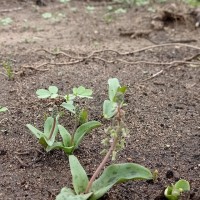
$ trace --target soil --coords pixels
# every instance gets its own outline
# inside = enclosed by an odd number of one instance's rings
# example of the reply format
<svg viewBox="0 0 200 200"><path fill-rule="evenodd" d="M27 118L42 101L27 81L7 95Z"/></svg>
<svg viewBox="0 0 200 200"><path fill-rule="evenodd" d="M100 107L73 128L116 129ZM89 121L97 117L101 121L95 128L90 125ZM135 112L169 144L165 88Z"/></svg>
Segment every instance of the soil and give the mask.
<svg viewBox="0 0 200 200"><path fill-rule="evenodd" d="M118 156L117 163L128 162L138 163L147 167L153 171L157 169L160 174L156 182L142 181L132 181L114 186L102 199L107 200L142 200L165 199L162 192L166 186L182 178L189 180L191 187L191 191L183 195L182 199L200 199L200 83L200 64L195 65L188 62L199 62L200 46L200 29L195 26L195 19L185 13L190 11L189 7L184 5L170 4L128 8L126 13L109 15L107 6L122 7L109 1L72 1L66 4L62 4L58 1L46 1L47 6L38 6L32 1L4 1L0 4L0 19L8 17L14 19L10 25L0 26L0 62L1 66L0 83L0 105L8 107L9 111L0 115L0 200L55 199L61 188L65 186L72 187L68 160L62 151L45 152L28 130L25 125L29 123L41 129L46 115L50 114L49 109L55 104L61 103L53 100L41 100L36 97L35 91L40 88L47 88L51 85L56 85L62 94L69 93L73 87L82 85L94 91L93 100L80 102L89 108L91 120L100 120L104 126L86 136L75 154L90 176L101 161L103 157L99 154L102 149L101 141L104 137L104 129L110 124L100 116L102 116L102 103L107 97L107 80L111 77L117 77L121 83L128 86L128 91L126 95L126 122L130 132L126 147ZM14 78L9 80L2 66L4 62L9 62L14 72ZM168 6L175 8L174 14L169 17L161 17L160 12ZM72 129L72 122L68 120L70 116L67 112L61 121L68 129ZM42 14L50 11L54 17L49 19L43 19ZM155 64L165 62L169 63L178 60L184 63L173 63L169 65ZM94 6L95 10L93 12L86 9L87 5ZM133 53L132 52L150 46L155 46L150 48ZM149 8L156 8L154 13ZM170 42L172 45L162 45ZM177 12L177 8L183 12ZM66 54L57 53L62 51Z"/></svg>

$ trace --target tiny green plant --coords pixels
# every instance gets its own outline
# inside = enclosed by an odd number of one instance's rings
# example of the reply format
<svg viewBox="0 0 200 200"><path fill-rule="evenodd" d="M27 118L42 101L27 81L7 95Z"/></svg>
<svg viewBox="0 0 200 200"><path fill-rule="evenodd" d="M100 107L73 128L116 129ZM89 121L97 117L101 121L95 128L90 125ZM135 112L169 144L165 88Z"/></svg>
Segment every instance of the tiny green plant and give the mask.
<svg viewBox="0 0 200 200"><path fill-rule="evenodd" d="M6 26L11 24L13 21L10 17L5 17L7 18L0 19L0 25Z"/></svg>
<svg viewBox="0 0 200 200"><path fill-rule="evenodd" d="M59 149L63 150L67 154L72 154L75 149L77 149L84 136L88 133L95 128L99 127L102 123L95 121L88 121L88 113L86 109L82 109L77 105L75 105L74 100L78 98L92 98L92 90L84 88L83 86L73 88L73 93L63 96L58 94L58 88L55 86L49 86L48 89L40 89L36 91L37 96L42 99L49 98L53 98L62 97L65 102L62 103L61 106L71 113L74 118L75 122L73 132L70 134L68 130L64 127L58 123L58 116L55 114L51 117L48 117L44 125L44 132L40 131L33 126L29 124L26 125L32 133L39 139L39 143L45 148L47 152L55 149ZM56 137L59 132L63 141L56 141ZM58 112L54 110L58 108L54 105L53 112L54 114Z"/></svg>
<svg viewBox="0 0 200 200"><path fill-rule="evenodd" d="M0 106L0 112L6 112L8 109L5 107Z"/></svg>
<svg viewBox="0 0 200 200"><path fill-rule="evenodd" d="M56 198L56 200L88 200L86 199L95 200L101 198L112 186L118 183L125 182L131 180L149 180L154 178L150 170L138 164L132 163L112 164L104 169L105 165L111 156L112 160L116 159L116 155L119 150L125 148L125 139L128 135L128 131L124 122L125 114L123 107L125 106L124 99L124 95L127 88L124 86L120 86L118 79L114 78L108 80L109 90L109 100L104 100L103 111L104 117L112 121L111 125L106 131L107 137L103 140L102 144L109 148L108 150L104 150L105 155L102 161L95 171L89 181L87 174L78 160L73 154L69 156L70 169L71 171L74 190L64 187ZM103 173L101 174L102 169Z"/></svg>
<svg viewBox="0 0 200 200"><path fill-rule="evenodd" d="M164 193L165 197L169 200L178 200L181 195L181 193L186 191L190 191L190 186L189 182L183 179L182 179L178 181L173 185L174 184L172 184L165 189Z"/></svg>
<svg viewBox="0 0 200 200"><path fill-rule="evenodd" d="M5 71L5 75L7 76L9 80L12 80L14 76L13 69L12 68L12 64L8 61L5 62L4 61L2 65Z"/></svg>

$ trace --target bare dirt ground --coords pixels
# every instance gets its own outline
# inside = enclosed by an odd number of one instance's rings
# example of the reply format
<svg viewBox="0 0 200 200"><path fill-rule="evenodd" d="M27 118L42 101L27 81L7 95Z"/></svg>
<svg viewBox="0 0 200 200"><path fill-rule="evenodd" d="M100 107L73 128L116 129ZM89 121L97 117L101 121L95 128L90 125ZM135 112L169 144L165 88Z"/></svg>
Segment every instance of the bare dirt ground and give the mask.
<svg viewBox="0 0 200 200"><path fill-rule="evenodd" d="M47 1L47 6L41 7L30 1L2 1L0 7L0 19L10 17L13 21L10 25L0 26L0 92L0 105L5 106L10 110L6 113L0 114L0 199L3 200L54 199L62 187L67 186L71 187L71 177L67 157L60 151L45 153L26 127L27 123L33 124L37 127L42 127L44 116L55 102L51 101L41 101L35 96L35 91L40 88L46 88L50 85L56 85L64 94L71 91L72 87L81 85L94 90L94 98L85 104L89 106L90 119L97 120L107 123L102 118L102 104L107 95L107 80L111 77L117 77L123 84L128 86L126 116L127 124L130 130L131 136L128 140L126 149L121 152L117 162L133 162L141 164L153 170L158 169L159 177L155 183L140 181L135 182L131 181L125 184L120 184L111 189L102 199L109 200L165 199L162 194L165 187L181 178L187 179L191 185L191 192L181 199L200 199L200 92L200 29L195 27L195 19L185 13L190 12L188 7L174 4L160 5L153 5L155 12L148 11L149 7L131 8L124 14L113 14L109 15L107 7L111 2L95 1L72 1L66 5L56 1ZM86 137L80 147L75 153L86 170L88 174L92 174L102 159L99 153L102 149L100 142L103 136L103 127ZM4 62L8 62L12 65L14 72L14 79L9 81L2 66ZM47 12L53 13L53 17L45 20L41 15ZM95 10L86 9L87 5L94 6ZM170 11L175 15L161 12L161 10ZM65 125L70 128L71 122L65 121ZM111 5L115 7L121 7L121 5Z"/></svg>

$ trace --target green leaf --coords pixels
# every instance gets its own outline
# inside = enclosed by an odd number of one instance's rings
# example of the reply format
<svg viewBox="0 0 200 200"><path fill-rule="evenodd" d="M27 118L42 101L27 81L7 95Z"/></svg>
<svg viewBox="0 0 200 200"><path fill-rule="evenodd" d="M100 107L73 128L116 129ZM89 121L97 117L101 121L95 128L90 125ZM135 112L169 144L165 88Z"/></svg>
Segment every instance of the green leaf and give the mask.
<svg viewBox="0 0 200 200"><path fill-rule="evenodd" d="M88 113L86 109L82 109L80 113L79 114L79 125L81 125L87 122L88 122Z"/></svg>
<svg viewBox="0 0 200 200"><path fill-rule="evenodd" d="M70 2L70 0L58 0L62 3L66 3Z"/></svg>
<svg viewBox="0 0 200 200"><path fill-rule="evenodd" d="M48 12L44 13L43 12L42 17L45 19L49 19L53 17L52 13Z"/></svg>
<svg viewBox="0 0 200 200"><path fill-rule="evenodd" d="M116 14L124 14L128 11L126 9L120 8L116 10L113 12Z"/></svg>
<svg viewBox="0 0 200 200"><path fill-rule="evenodd" d="M0 19L0 24L4 26L11 24L13 21L10 17L7 17L3 19Z"/></svg>
<svg viewBox="0 0 200 200"><path fill-rule="evenodd" d="M6 112L8 109L5 107L1 107L0 105L0 112Z"/></svg>
<svg viewBox="0 0 200 200"><path fill-rule="evenodd" d="M77 195L78 194L84 193L88 183L88 179L87 175L85 171L81 165L76 157L72 155L70 155L69 158L70 170L71 170L73 185L74 189Z"/></svg>
<svg viewBox="0 0 200 200"><path fill-rule="evenodd" d="M188 191L190 191L190 186L189 182L183 179L179 180L174 186L173 184L167 187L164 192L165 197L170 200L178 200L181 194L181 192Z"/></svg>
<svg viewBox="0 0 200 200"><path fill-rule="evenodd" d="M32 135L35 135L37 139L38 137L38 139L44 134L42 132L30 124L25 125L27 126L29 130L34 134Z"/></svg>
<svg viewBox="0 0 200 200"><path fill-rule="evenodd" d="M113 117L117 112L117 104L118 103L114 102L108 100L105 100L103 106L103 114L104 118L109 119Z"/></svg>
<svg viewBox="0 0 200 200"><path fill-rule="evenodd" d="M56 117L56 119L52 117L48 117L45 122L44 125L44 136L46 137L46 141L49 146L52 146L55 140L55 138L58 132L58 121ZM53 130L53 134L52 132ZM51 139L50 137L51 135Z"/></svg>
<svg viewBox="0 0 200 200"><path fill-rule="evenodd" d="M62 138L63 143L65 147L69 147L71 142L71 136L69 132L61 125L58 125L58 127L60 134Z"/></svg>
<svg viewBox="0 0 200 200"><path fill-rule="evenodd" d="M74 191L69 188L65 187L64 187L59 194L59 195L56 196L56 200L87 200L92 194L93 193L83 194L78 195L74 194Z"/></svg>
<svg viewBox="0 0 200 200"><path fill-rule="evenodd" d="M53 94L52 93L51 98L57 98L58 96L58 94Z"/></svg>
<svg viewBox="0 0 200 200"><path fill-rule="evenodd" d="M127 88L126 86L123 86L117 89L119 90L116 92L119 92L123 94L126 92Z"/></svg>
<svg viewBox="0 0 200 200"><path fill-rule="evenodd" d="M38 96L38 98L46 98L50 97L51 94L48 90L44 89L38 89L36 92L36 93Z"/></svg>
<svg viewBox="0 0 200 200"><path fill-rule="evenodd" d="M120 86L119 82L117 78L110 78L108 81L109 89L108 94L109 92L109 97L110 101L114 101L114 99L117 93L118 89Z"/></svg>
<svg viewBox="0 0 200 200"><path fill-rule="evenodd" d="M58 92L58 88L55 86L49 86L48 91L49 89L49 92L53 94L57 94Z"/></svg>
<svg viewBox="0 0 200 200"><path fill-rule="evenodd" d="M180 189L180 188L184 191L190 191L190 186L189 182L183 179L179 180L177 183L176 181L175 188Z"/></svg>
<svg viewBox="0 0 200 200"><path fill-rule="evenodd" d="M73 150L74 150L74 146L66 147L64 146L62 142L54 142L52 146L46 146L46 151L48 152L55 149L61 149L62 150L68 155L72 154Z"/></svg>
<svg viewBox="0 0 200 200"><path fill-rule="evenodd" d="M75 114L76 110L75 112L75 105L74 107L73 102L69 101L70 102L64 102L60 105L72 113Z"/></svg>
<svg viewBox="0 0 200 200"><path fill-rule="evenodd" d="M85 123L80 126L79 126L74 135L74 144L75 148L77 148L83 138L85 134L89 133L91 130L100 126L101 126L101 123L96 121L92 121Z"/></svg>
<svg viewBox="0 0 200 200"><path fill-rule="evenodd" d="M82 98L93 98L91 96L93 92L92 91L91 89L86 89L85 87L81 86L77 88L73 88L73 93L74 95L79 97Z"/></svg>
<svg viewBox="0 0 200 200"><path fill-rule="evenodd" d="M131 180L135 180L140 179L148 180L153 179L153 176L149 169L146 168L138 164L130 163L126 163L122 164L114 164L109 166L104 170L102 174L98 179L94 181L92 185L91 192L93 192L91 199L92 200L98 199L104 195L114 184L124 182Z"/></svg>

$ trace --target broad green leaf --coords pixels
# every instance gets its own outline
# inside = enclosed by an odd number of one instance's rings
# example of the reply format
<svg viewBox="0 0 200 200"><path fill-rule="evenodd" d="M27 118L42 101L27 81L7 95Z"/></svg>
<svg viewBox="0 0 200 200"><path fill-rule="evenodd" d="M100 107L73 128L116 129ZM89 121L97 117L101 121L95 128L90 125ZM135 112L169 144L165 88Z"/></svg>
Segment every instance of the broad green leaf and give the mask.
<svg viewBox="0 0 200 200"><path fill-rule="evenodd" d="M75 114L75 107L72 103L74 102L70 103L72 102L64 102L60 105L72 113Z"/></svg>
<svg viewBox="0 0 200 200"><path fill-rule="evenodd" d="M69 156L69 161L71 173L72 175L73 187L77 195L83 193L84 193L84 192L86 188L88 183L88 179L87 175L85 171L81 165L76 157L72 155Z"/></svg>
<svg viewBox="0 0 200 200"><path fill-rule="evenodd" d="M75 148L77 148L83 138L85 134L89 133L91 130L100 126L101 126L101 123L96 121L92 121L85 123L80 126L79 126L74 135L74 144Z"/></svg>
<svg viewBox="0 0 200 200"><path fill-rule="evenodd" d="M180 188L184 191L190 191L190 186L189 182L183 179L179 180L177 183L176 181L175 188L179 189Z"/></svg>
<svg viewBox="0 0 200 200"><path fill-rule="evenodd" d="M49 19L53 17L52 13L48 12L44 13L43 12L42 17L45 19Z"/></svg>
<svg viewBox="0 0 200 200"><path fill-rule="evenodd" d="M51 94L48 90L44 89L38 89L36 92L36 93L38 96L38 98L46 98L50 97Z"/></svg>
<svg viewBox="0 0 200 200"><path fill-rule="evenodd" d="M109 97L110 101L114 101L114 99L117 93L118 89L120 86L119 82L117 78L110 78L108 81L109 89L108 94L109 92Z"/></svg>
<svg viewBox="0 0 200 200"><path fill-rule="evenodd" d="M55 119L52 117L48 117L44 124L44 136L46 137L46 141L49 146L52 146L55 140L55 138L58 132L58 122L57 118Z"/></svg>
<svg viewBox="0 0 200 200"><path fill-rule="evenodd" d="M80 113L79 114L79 125L81 125L87 122L88 122L88 111L86 109L82 109Z"/></svg>
<svg viewBox="0 0 200 200"><path fill-rule="evenodd" d="M5 107L1 107L0 105L0 112L6 112L8 109Z"/></svg>
<svg viewBox="0 0 200 200"><path fill-rule="evenodd" d="M93 98L91 96L93 92L92 91L91 89L86 89L85 87L81 86L77 88L73 88L73 93L74 95L79 97L82 98Z"/></svg>
<svg viewBox="0 0 200 200"><path fill-rule="evenodd" d="M104 195L114 184L124 182L131 180L135 180L140 179L148 180L153 179L153 176L149 169L146 168L138 164L130 163L125 163L121 164L114 164L109 166L104 170L102 174L98 179L94 181L92 185L91 192L93 192L91 199L92 200L98 199Z"/></svg>
<svg viewBox="0 0 200 200"><path fill-rule="evenodd" d="M58 125L59 132L62 138L63 143L65 147L69 147L71 142L71 136L69 132L61 125Z"/></svg>
<svg viewBox="0 0 200 200"><path fill-rule="evenodd" d="M49 86L48 91L49 89L49 92L53 94L57 94L58 92L58 88L55 86Z"/></svg>
<svg viewBox="0 0 200 200"><path fill-rule="evenodd" d="M43 134L42 132L30 124L25 125L28 127L28 128L36 137L37 138L39 139Z"/></svg>
<svg viewBox="0 0 200 200"><path fill-rule="evenodd" d="M63 188L62 188L61 192L56 196L56 200L85 200L89 199L89 198L92 194L93 193L83 194L78 195L74 194L74 191L69 188L65 187Z"/></svg>
<svg viewBox="0 0 200 200"><path fill-rule="evenodd" d="M117 104L118 103L114 102L108 100L105 100L103 106L103 114L104 118L109 119L113 117L117 112Z"/></svg>

